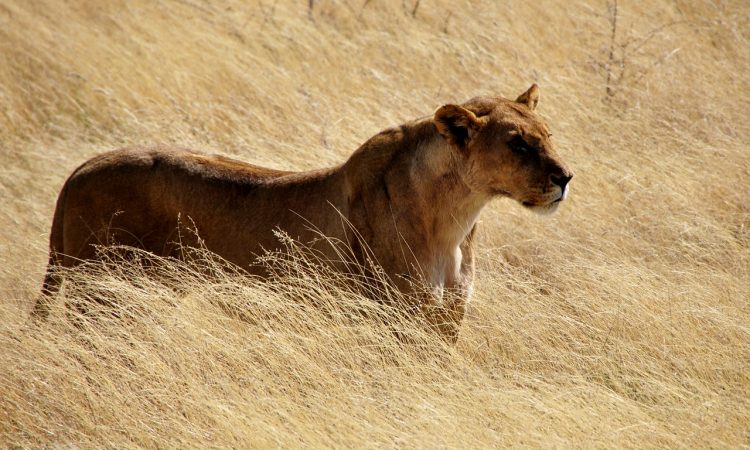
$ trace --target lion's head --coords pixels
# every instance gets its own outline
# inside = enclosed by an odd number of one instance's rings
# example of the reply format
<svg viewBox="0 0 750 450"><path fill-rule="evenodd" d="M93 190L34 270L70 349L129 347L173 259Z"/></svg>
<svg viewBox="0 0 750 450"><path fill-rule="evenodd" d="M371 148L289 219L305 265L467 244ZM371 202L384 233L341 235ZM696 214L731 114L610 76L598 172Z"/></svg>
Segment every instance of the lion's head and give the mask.
<svg viewBox="0 0 750 450"><path fill-rule="evenodd" d="M456 152L464 181L473 191L510 197L536 212L545 213L554 212L567 195L568 184L573 174L557 154L550 140L551 135L547 126L534 112L539 98L539 88L534 84L514 101L498 97L477 97L461 105L444 105L437 110L434 116L434 123L440 133L451 145Z"/></svg>

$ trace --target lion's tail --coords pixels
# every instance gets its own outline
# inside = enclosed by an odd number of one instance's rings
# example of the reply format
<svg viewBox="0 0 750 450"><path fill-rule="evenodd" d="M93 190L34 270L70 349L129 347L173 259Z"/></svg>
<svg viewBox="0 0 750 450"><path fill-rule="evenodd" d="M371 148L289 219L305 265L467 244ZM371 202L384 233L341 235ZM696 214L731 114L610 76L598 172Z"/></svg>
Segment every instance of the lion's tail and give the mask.
<svg viewBox="0 0 750 450"><path fill-rule="evenodd" d="M40 295L37 300L32 311L32 317L40 319L45 319L48 315L52 298L59 288L61 280L57 271L58 266L62 263L61 259L65 252L64 246L63 219L66 202L66 196L69 182L67 180L58 198L53 218L50 236L49 255L49 260Z"/></svg>

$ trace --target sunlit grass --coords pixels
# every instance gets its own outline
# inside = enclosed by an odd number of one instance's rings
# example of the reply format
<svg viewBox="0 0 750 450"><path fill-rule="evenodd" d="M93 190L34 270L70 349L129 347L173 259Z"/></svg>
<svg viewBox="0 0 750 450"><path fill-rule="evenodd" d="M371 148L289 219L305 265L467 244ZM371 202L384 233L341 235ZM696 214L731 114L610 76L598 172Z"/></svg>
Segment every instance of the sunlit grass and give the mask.
<svg viewBox="0 0 750 450"><path fill-rule="evenodd" d="M750 235L748 123L750 8L744 3L618 3L617 33L612 41L612 9L604 2L419 2L349 2L303 2L67 2L0 2L0 358L0 446L157 447L734 447L750 445ZM274 259L279 277L263 284L204 255L189 264L163 259L113 257L69 272L48 321L40 325L28 321L47 263L47 240L55 198L67 175L91 155L121 146L164 143L223 153L257 164L301 170L338 164L376 131L480 94L518 95L534 81L541 86L540 114L548 121L560 154L576 173L568 201L553 218L538 218L508 201L496 201L479 217L477 282L457 345L448 346L418 322L367 298L332 274L298 259Z"/></svg>

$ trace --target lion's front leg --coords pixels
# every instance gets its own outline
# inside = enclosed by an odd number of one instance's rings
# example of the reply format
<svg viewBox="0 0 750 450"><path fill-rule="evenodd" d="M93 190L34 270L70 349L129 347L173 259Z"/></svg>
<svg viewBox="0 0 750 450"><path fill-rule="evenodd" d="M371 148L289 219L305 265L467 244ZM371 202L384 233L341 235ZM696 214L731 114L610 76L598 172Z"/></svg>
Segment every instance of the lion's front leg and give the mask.
<svg viewBox="0 0 750 450"><path fill-rule="evenodd" d="M476 224L466 236L457 253L459 259L458 273L448 279L446 284L441 290L441 300L433 307L428 315L430 322L440 333L447 342L453 343L457 341L461 324L465 315L467 306L472 291L475 271L473 240L476 229Z"/></svg>
<svg viewBox="0 0 750 450"><path fill-rule="evenodd" d="M436 332L447 342L452 344L457 341L460 325L464 315L467 297L464 290L459 290L452 288L447 289L441 285L431 285L422 280L418 282L410 280L408 288L401 291L405 294L402 298L403 304L401 305L410 316L418 321L423 321L428 328Z"/></svg>
<svg viewBox="0 0 750 450"><path fill-rule="evenodd" d="M434 298L430 301L423 303L422 311L430 327L437 331L446 342L453 344L457 341L461 325L466 309L466 302L467 298L460 292L453 290L445 290L439 300Z"/></svg>

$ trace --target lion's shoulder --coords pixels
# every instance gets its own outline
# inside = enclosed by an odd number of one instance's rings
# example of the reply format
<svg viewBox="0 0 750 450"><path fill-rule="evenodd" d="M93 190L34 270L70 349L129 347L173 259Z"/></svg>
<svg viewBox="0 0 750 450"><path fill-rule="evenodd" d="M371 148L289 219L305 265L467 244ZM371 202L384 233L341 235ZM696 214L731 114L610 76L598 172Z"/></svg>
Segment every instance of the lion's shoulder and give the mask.
<svg viewBox="0 0 750 450"><path fill-rule="evenodd" d="M381 177L395 166L412 157L413 150L422 143L434 137L434 126L430 120L425 118L416 120L399 126L386 129L373 136L358 148L343 165L343 169L347 174L348 178L357 182L364 182Z"/></svg>

